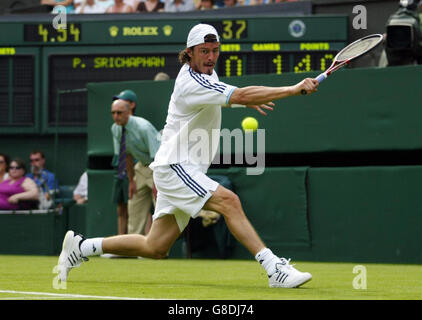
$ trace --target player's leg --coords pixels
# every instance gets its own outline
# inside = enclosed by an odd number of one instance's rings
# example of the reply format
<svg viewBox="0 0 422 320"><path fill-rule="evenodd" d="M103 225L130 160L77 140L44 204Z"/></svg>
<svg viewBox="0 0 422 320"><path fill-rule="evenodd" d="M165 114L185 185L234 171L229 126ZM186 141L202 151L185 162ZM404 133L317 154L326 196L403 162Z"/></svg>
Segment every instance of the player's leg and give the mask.
<svg viewBox="0 0 422 320"><path fill-rule="evenodd" d="M206 203L204 209L218 212L222 214L230 231L236 239L248 249L254 256L265 247L265 245L249 221L244 212L239 198L235 193L219 185L217 189Z"/></svg>
<svg viewBox="0 0 422 320"><path fill-rule="evenodd" d="M104 238L102 245L102 251L105 253L109 253L127 256L142 256L142 257L158 259L166 257L171 247L180 235L180 230L176 221L174 215L168 214L156 219L152 224L150 231L146 236L135 234L121 235Z"/></svg>
<svg viewBox="0 0 422 320"><path fill-rule="evenodd" d="M99 255L106 253L127 256L140 256L157 259L166 257L171 247L181 233L180 229L173 215L164 215L153 222L150 232L147 236L133 234L131 235L120 235L104 238L90 238L86 239L82 236L71 231L67 232L64 239L61 253L58 260L59 279L66 282L69 271L74 267L77 267L90 256Z"/></svg>
<svg viewBox="0 0 422 320"><path fill-rule="evenodd" d="M222 214L230 231L236 239L250 251L267 272L269 279L269 283L270 287L289 287L287 288L297 287L307 282L312 278L311 274L298 271L289 264L290 259L280 258L273 254L271 250L267 248L249 221L244 212L239 198L235 193L219 185L205 204L204 209L209 210L216 211Z"/></svg>

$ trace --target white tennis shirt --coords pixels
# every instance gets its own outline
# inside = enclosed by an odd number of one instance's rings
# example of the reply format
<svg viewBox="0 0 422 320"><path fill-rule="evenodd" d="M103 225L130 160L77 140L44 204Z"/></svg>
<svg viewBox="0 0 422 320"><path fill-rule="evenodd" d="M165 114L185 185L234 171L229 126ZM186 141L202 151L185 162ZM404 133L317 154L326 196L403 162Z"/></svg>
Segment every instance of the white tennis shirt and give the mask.
<svg viewBox="0 0 422 320"><path fill-rule="evenodd" d="M174 89L169 104L168 113L162 135L160 147L156 154L153 163L149 166L153 169L154 167L179 163L188 163L201 166L201 168L207 170L218 150L219 146L221 122L221 106L228 105L230 97L236 87L220 82L218 77L215 71L210 75L195 72L187 63L182 67L176 79Z"/></svg>

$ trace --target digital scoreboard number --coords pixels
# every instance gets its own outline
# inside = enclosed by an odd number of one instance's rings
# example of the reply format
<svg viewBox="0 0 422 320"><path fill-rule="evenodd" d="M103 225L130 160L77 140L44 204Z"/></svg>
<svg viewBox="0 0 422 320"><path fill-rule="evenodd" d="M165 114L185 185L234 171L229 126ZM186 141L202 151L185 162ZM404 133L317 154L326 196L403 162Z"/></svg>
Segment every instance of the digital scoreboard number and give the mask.
<svg viewBox="0 0 422 320"><path fill-rule="evenodd" d="M80 23L71 23L65 26L67 27L56 28L51 24L24 24L24 42L56 43L77 43L82 41L82 28Z"/></svg>
<svg viewBox="0 0 422 320"><path fill-rule="evenodd" d="M257 43L253 44L221 44L221 52L218 63L218 74L225 77L238 76L257 74L282 74L288 72L298 73L316 71L325 71L332 62L334 57L338 51L329 43L304 43L294 46L290 45L288 48L284 49L285 44L279 43Z"/></svg>
<svg viewBox="0 0 422 320"><path fill-rule="evenodd" d="M241 19L237 19L233 20L211 21L203 21L202 23L213 25L217 31L222 41L227 40L233 40L244 39L248 37L248 24L247 20Z"/></svg>

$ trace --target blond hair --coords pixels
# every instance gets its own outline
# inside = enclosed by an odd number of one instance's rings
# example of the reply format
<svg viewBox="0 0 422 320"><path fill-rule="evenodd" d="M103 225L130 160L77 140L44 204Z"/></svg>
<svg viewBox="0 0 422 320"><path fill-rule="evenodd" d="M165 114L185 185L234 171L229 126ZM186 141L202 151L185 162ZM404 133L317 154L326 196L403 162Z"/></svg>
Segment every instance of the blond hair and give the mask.
<svg viewBox="0 0 422 320"><path fill-rule="evenodd" d="M185 48L185 49L179 52L178 59L181 64L184 64L191 61L191 59L187 52L188 48ZM193 49L192 47L191 50Z"/></svg>

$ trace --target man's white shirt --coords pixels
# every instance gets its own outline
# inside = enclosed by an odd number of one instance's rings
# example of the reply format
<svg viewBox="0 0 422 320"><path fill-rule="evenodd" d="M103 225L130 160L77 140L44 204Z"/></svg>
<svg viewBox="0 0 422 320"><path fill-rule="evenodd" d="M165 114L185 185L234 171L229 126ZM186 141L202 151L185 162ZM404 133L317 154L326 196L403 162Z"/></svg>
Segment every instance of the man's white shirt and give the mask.
<svg viewBox="0 0 422 320"><path fill-rule="evenodd" d="M199 165L204 169L207 170L218 150L220 137L221 121L221 107L228 104L231 95L236 87L220 82L218 77L215 71L210 75L195 72L187 63L181 69L176 79L174 89L170 99L166 121L161 140L161 144L153 163L149 166L152 168L159 166L180 163L187 163Z"/></svg>

